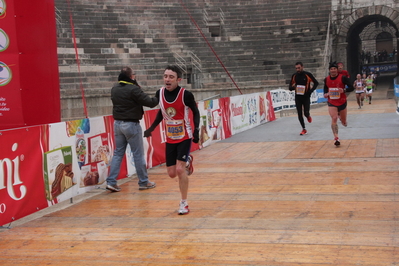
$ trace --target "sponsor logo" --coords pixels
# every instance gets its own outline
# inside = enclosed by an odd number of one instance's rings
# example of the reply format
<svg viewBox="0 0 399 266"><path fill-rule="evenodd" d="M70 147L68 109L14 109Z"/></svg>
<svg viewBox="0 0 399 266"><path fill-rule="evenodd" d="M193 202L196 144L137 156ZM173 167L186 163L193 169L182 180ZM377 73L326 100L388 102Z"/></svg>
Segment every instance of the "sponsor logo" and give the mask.
<svg viewBox="0 0 399 266"><path fill-rule="evenodd" d="M24 154L17 156L13 159L5 158L0 161L0 190L6 188L9 196L14 200L19 200L23 199L26 195L27 191L26 187L21 180L20 175L20 162L24 160ZM14 143L12 147L12 152L16 152L18 148L18 144ZM19 185L19 197L16 195L14 188ZM0 211L5 211L5 206L1 206L4 204L0 204L0 205Z"/></svg>
<svg viewBox="0 0 399 266"><path fill-rule="evenodd" d="M4 86L8 84L11 80L12 78L12 74L11 70L5 63L1 62L0 63L0 86Z"/></svg>
<svg viewBox="0 0 399 266"><path fill-rule="evenodd" d="M243 110L242 106L237 106L237 105L233 103L231 107L233 116L239 116L243 115Z"/></svg>
<svg viewBox="0 0 399 266"><path fill-rule="evenodd" d="M8 36L4 30L0 29L0 52L2 52L6 50L8 48L9 44L9 40Z"/></svg>
<svg viewBox="0 0 399 266"><path fill-rule="evenodd" d="M0 17L5 16L6 10L6 5L5 0L0 0Z"/></svg>

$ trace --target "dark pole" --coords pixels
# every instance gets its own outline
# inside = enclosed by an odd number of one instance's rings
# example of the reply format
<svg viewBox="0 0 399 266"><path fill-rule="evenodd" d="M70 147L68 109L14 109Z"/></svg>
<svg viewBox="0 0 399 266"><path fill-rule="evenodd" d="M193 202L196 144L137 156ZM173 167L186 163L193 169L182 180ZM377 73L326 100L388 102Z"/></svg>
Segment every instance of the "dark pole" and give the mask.
<svg viewBox="0 0 399 266"><path fill-rule="evenodd" d="M397 60L396 58L397 67L396 76L399 76L399 57L396 51L396 54L394 56L396 55ZM397 36L396 42L397 40L396 45L397 46L393 48L396 49L397 52L398 50L397 51L399 40L398 32L396 32L396 38Z"/></svg>

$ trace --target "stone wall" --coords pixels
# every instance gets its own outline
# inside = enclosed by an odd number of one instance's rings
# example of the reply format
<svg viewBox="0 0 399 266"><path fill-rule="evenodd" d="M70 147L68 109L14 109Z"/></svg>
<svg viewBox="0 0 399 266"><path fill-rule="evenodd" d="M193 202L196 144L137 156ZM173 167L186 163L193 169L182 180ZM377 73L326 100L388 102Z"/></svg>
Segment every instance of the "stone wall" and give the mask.
<svg viewBox="0 0 399 266"><path fill-rule="evenodd" d="M333 45L331 57L334 60L344 62L352 76L356 73L358 73L358 65L356 61L359 61L357 54L361 49L356 42L358 42L357 36L365 26L376 21L384 21L388 23L393 27L397 29L399 28L399 3L394 0L381 0L377 1L369 0L332 0L332 13ZM397 47L397 40L393 40L396 43L393 47ZM397 31L394 37L399 36Z"/></svg>
<svg viewBox="0 0 399 266"><path fill-rule="evenodd" d="M109 96L110 88L115 82L120 68L125 65L130 65L135 69L138 81L147 92L152 94L163 85L162 74L166 64L181 63L187 74L182 84L193 92L198 100L216 96L221 97L233 96L240 93L231 77L243 94L287 87L287 82L294 71L294 63L301 60L307 69L320 80L324 77L323 63L325 58L328 18L331 11L331 0L214 0L182 1L183 7L180 1L126 0L122 1L114 0L72 0L69 7L66 0L55 0L57 16L57 23L62 119L67 120L83 118L82 89L86 98L90 117L111 114L112 106ZM79 56L79 65L76 59L75 42Z"/></svg>

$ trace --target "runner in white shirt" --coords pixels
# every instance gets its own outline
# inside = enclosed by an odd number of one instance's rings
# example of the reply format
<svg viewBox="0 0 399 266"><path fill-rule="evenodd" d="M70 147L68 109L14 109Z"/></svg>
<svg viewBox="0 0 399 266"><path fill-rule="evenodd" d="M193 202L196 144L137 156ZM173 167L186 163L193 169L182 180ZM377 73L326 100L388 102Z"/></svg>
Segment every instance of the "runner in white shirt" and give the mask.
<svg viewBox="0 0 399 266"><path fill-rule="evenodd" d="M361 106L363 106L364 96L365 84L363 79L362 79L360 74L357 74L356 79L353 85L355 89L357 102L359 107L357 108L360 109L361 109Z"/></svg>

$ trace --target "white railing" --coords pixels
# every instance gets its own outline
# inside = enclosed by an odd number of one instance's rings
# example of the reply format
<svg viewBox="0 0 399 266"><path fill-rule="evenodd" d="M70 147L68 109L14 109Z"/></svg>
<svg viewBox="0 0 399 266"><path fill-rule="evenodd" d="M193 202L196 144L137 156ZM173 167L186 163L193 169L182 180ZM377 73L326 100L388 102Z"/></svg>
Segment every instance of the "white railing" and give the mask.
<svg viewBox="0 0 399 266"><path fill-rule="evenodd" d="M202 72L202 66L201 61L194 53L190 51L189 53L191 60L191 64L200 72Z"/></svg>
<svg viewBox="0 0 399 266"><path fill-rule="evenodd" d="M174 53L175 62L178 67L185 73L187 73L187 67L186 60L178 54L176 53Z"/></svg>
<svg viewBox="0 0 399 266"><path fill-rule="evenodd" d="M211 20L212 21L216 19L214 18L210 19L210 17L207 11L205 10L207 9L203 9L203 20L206 26L207 24L208 26L208 22ZM222 9L220 7L219 10L217 17L220 22L220 25L223 25L224 23L225 15Z"/></svg>
<svg viewBox="0 0 399 266"><path fill-rule="evenodd" d="M332 45L330 33L331 19L331 15L330 13L328 21L327 34L324 51L323 58L324 56L323 69L326 71L324 76L326 76L328 75L328 71L329 57L330 59Z"/></svg>

